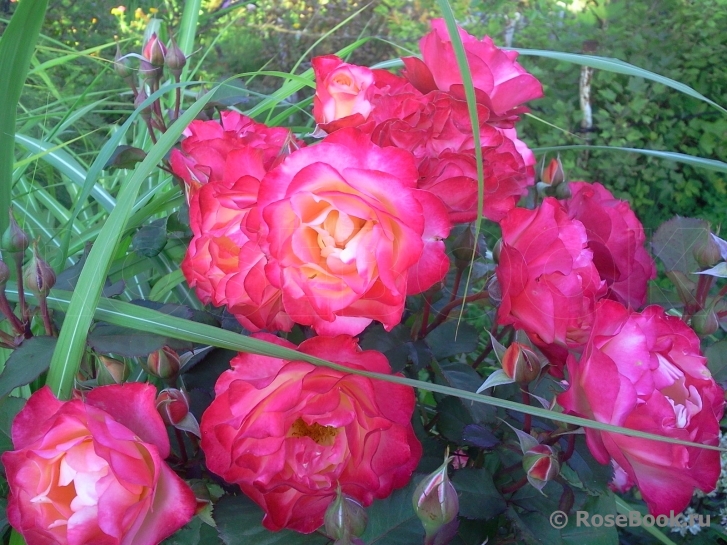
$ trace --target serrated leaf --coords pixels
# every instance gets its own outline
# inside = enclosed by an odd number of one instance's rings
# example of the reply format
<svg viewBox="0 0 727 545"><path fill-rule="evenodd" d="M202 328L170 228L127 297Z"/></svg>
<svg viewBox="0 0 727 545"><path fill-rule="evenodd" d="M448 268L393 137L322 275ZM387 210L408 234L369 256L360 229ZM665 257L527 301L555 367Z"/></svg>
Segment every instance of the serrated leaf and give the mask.
<svg viewBox="0 0 727 545"><path fill-rule="evenodd" d="M619 541L618 536L618 532L615 526L608 527L604 525L600 526L582 524L578 525L576 516L571 516L566 527L561 530L561 539L565 545L618 545ZM582 510L588 512L590 517L597 514L603 516L616 514L616 508L615 497L611 492L597 496L590 496Z"/></svg>
<svg viewBox="0 0 727 545"><path fill-rule="evenodd" d="M466 323L459 323L459 328L456 320L451 320L442 324L427 335L426 341L436 359L443 359L458 354L471 352L477 349L478 343L478 332L474 327Z"/></svg>
<svg viewBox="0 0 727 545"><path fill-rule="evenodd" d="M399 324L388 333L380 324L375 324L366 330L361 339L360 346L365 350L376 350L384 354L387 358L394 373L401 371L406 365L411 355L412 350L409 345L410 335L406 328Z"/></svg>
<svg viewBox="0 0 727 545"><path fill-rule="evenodd" d="M167 231L166 226L167 218L166 217L154 221L140 228L132 238L132 245L135 252L145 257L155 257L163 250L167 243Z"/></svg>
<svg viewBox="0 0 727 545"><path fill-rule="evenodd" d="M465 468L455 472L453 476L452 481L458 493L461 516L471 519L489 519L496 516L505 511L507 506L505 500L495 486L492 477L486 469Z"/></svg>
<svg viewBox="0 0 727 545"><path fill-rule="evenodd" d="M190 522L167 539L163 541L161 545L198 545L200 542L200 531L202 523L201 519L199 517L195 516Z"/></svg>
<svg viewBox="0 0 727 545"><path fill-rule="evenodd" d="M118 326L106 324L98 324L88 336L88 343L98 354L114 354L127 357L145 357L166 345L167 338L151 333L146 333Z"/></svg>
<svg viewBox="0 0 727 545"><path fill-rule="evenodd" d="M372 505L367 509L368 517L368 525L361 539L368 545L414 544L423 542L424 534L424 529L412 506L412 495L420 478L411 481L407 487L395 491L386 499L374 501Z"/></svg>
<svg viewBox="0 0 727 545"><path fill-rule="evenodd" d="M700 268L693 254L694 249L700 245L708 242L709 230L709 225L705 220L677 216L662 224L656 231L651 244L654 253L663 263L668 271L678 271L686 274L694 272Z"/></svg>
<svg viewBox="0 0 727 545"><path fill-rule="evenodd" d="M8 395L14 388L28 384L48 370L57 341L55 337L45 336L38 336L25 340L20 347L14 350L8 359L5 368L0 376L0 397Z"/></svg>
<svg viewBox="0 0 727 545"><path fill-rule="evenodd" d="M111 170L114 169L131 169L135 168L136 164L143 161L146 157L146 153L142 149L126 145L121 145L116 148L103 168Z"/></svg>
<svg viewBox="0 0 727 545"><path fill-rule="evenodd" d="M727 262L721 262L711 268L703 271L698 271L693 274L696 274L706 275L723 278L727 278Z"/></svg>
<svg viewBox="0 0 727 545"><path fill-rule="evenodd" d="M287 530L273 532L263 527L261 522L264 515L260 507L245 496L225 496L215 505L213 514L221 540L227 545L324 545L330 542L326 537L319 534L303 534Z"/></svg>

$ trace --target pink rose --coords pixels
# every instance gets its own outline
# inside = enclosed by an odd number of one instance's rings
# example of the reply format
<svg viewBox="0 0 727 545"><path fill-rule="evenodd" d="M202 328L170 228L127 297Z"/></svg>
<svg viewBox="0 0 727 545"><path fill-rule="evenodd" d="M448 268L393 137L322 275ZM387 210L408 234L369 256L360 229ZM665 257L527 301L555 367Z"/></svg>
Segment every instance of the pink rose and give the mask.
<svg viewBox="0 0 727 545"><path fill-rule="evenodd" d="M478 40L459 27L459 34L463 43L477 96L477 101L487 107L491 114L491 119L500 119L512 122L514 116L522 111L518 106L526 102L543 96L542 86L536 78L527 72L515 61L519 53L498 49L489 37ZM441 19L432 20L432 30L420 40L420 48L423 58L423 62L415 57L403 58L406 68L405 75L414 86L425 94L437 89L451 93L458 98L464 100L464 91L456 57L445 21Z"/></svg>
<svg viewBox="0 0 727 545"><path fill-rule="evenodd" d="M569 413L614 425L707 445L718 445L719 423L723 413L724 392L714 381L700 352L700 341L696 334L678 318L666 315L661 307L650 306L640 313L629 310L617 301L603 300L597 304L591 336L578 363L571 355L568 360L569 389L558 396L558 403ZM653 515L681 512L690 503L695 487L707 493L714 489L721 470L719 452L654 441L586 428L587 444L595 459L604 464L613 459L629 479L617 474L619 483L626 485L631 481L638 487Z"/></svg>
<svg viewBox="0 0 727 545"><path fill-rule="evenodd" d="M388 331L400 322L406 296L422 292L443 278L450 266L442 243L450 228L445 208L437 198L427 192L415 189L418 175L411 153L393 147L379 148L366 135L355 129L338 130L316 145L298 150L265 175L261 183L258 205L262 219L261 231L268 260L266 271L270 283L282 291L284 309L296 323L313 326L319 334L358 334L373 320L379 320Z"/></svg>
<svg viewBox="0 0 727 545"><path fill-rule="evenodd" d="M10 490L7 515L9 522L31 544L108 545L156 545L187 523L195 514L196 502L193 492L163 461L169 454L170 448L165 427L155 408L155 388L149 384L129 383L99 387L88 393L85 400L58 401L47 386L35 392L13 422L12 437L15 450L2 455Z"/></svg>
<svg viewBox="0 0 727 545"><path fill-rule="evenodd" d="M562 347L580 346L587 340L595 301L605 293L606 287L593 263L593 252L587 248L588 238L582 222L569 218L566 210L557 199L548 196L536 210L517 208L513 210L500 222L502 232L502 247L496 272L502 294L502 302L498 310L497 318L500 325L513 324L516 328L524 330L538 346L555 343Z"/></svg>
<svg viewBox="0 0 727 545"><path fill-rule="evenodd" d="M316 90L313 106L313 116L322 129L328 132L347 126L358 126L367 119L372 108L371 100L373 92L374 72L368 68L347 63L334 55L327 55L313 58L312 62L316 83Z"/></svg>
<svg viewBox="0 0 727 545"><path fill-rule="evenodd" d="M225 306L249 330L290 330L293 324L282 308L281 292L268 282L265 274L266 258L258 243L259 215L256 206L260 181L268 170L288 152L302 144L291 137L287 129L267 127L235 112L222 112L221 121L194 121L184 133L188 136L181 142L182 151L172 150L171 161L173 171L187 183L190 214L190 226L194 235L181 266L187 280L202 302Z"/></svg>
<svg viewBox="0 0 727 545"><path fill-rule="evenodd" d="M607 297L621 302L634 308L642 307L646 299L648 281L656 277L656 269L653 261L644 247L645 237L642 225L635 215L626 201L615 199L611 193L599 183L570 182L569 187L573 196L564 202L570 217L578 220L585 226L588 239L588 247L593 253L593 260L602 279L606 280L608 287Z"/></svg>
<svg viewBox="0 0 727 545"><path fill-rule="evenodd" d="M375 498L384 498L408 482L422 454L422 448L413 431L411 421L416 398L412 388L350 374L300 361L290 361L249 354L241 354L232 360L232 368L221 375L215 387L216 398L202 416L202 448L206 456L208 468L229 482L235 483L265 511L264 526L272 531L288 528L305 533L313 532L322 525L326 508L336 497L339 484L342 492L368 507ZM350 368L389 374L390 368L385 356L375 351L361 351L353 338L342 335L335 337L315 337L302 343L298 349L303 353L330 360ZM254 335L284 347L295 348L291 343L268 334Z"/></svg>

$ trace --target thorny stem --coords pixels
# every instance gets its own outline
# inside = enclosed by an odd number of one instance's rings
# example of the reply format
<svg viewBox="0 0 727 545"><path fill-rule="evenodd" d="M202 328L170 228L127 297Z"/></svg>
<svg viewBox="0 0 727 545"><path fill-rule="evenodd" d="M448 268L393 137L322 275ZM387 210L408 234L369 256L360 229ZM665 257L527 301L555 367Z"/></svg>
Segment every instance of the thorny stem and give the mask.
<svg viewBox="0 0 727 545"><path fill-rule="evenodd" d="M454 280L453 289L450 298L449 302L452 302L457 296L463 273L463 269L456 269L456 275Z"/></svg>
<svg viewBox="0 0 727 545"><path fill-rule="evenodd" d="M696 297L698 303L701 308L705 308L705 304L708 293L713 281L713 277L706 275L700 275L697 286Z"/></svg>
<svg viewBox="0 0 727 545"><path fill-rule="evenodd" d="M453 310L463 304L486 298L488 297L488 292L485 290L482 291L463 298L459 298L445 305L439 312L437 317L428 329L430 332L443 323L451 312Z"/></svg>
<svg viewBox="0 0 727 545"><path fill-rule="evenodd" d="M523 476L520 480L513 484L505 487L501 489L501 494L507 494L512 493L518 490L524 486L528 483L527 476Z"/></svg>
<svg viewBox="0 0 727 545"><path fill-rule="evenodd" d="M188 457L184 443L184 437L181 431L175 427L174 431L177 442L179 446L180 454L183 463L185 466L188 462Z"/></svg>
<svg viewBox="0 0 727 545"><path fill-rule="evenodd" d="M569 434L567 440L567 445L566 449L562 454L561 463L567 461L572 455L574 451L575 443L575 434Z"/></svg>
<svg viewBox="0 0 727 545"><path fill-rule="evenodd" d="M22 321L25 324L28 320L29 314L27 305L25 300L25 296L23 286L23 274L22 270L23 258L23 253L15 253L11 255L15 264L16 276L17 276L18 300ZM25 333L25 328L23 325L23 333Z"/></svg>
<svg viewBox="0 0 727 545"><path fill-rule="evenodd" d="M417 337L420 339L424 338L427 334L429 317L430 316L431 304L429 298L425 294L424 299L424 307L422 317L422 322Z"/></svg>

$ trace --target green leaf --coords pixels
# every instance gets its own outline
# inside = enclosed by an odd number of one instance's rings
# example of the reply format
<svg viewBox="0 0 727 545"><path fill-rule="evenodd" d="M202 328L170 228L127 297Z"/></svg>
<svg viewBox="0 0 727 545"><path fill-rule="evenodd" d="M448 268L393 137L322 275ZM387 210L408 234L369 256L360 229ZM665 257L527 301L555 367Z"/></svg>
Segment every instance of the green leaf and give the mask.
<svg viewBox="0 0 727 545"><path fill-rule="evenodd" d="M88 343L98 354L114 354L127 357L145 357L166 345L166 338L161 336L118 326L106 324L98 324L91 332L88 337Z"/></svg>
<svg viewBox="0 0 727 545"><path fill-rule="evenodd" d="M0 453L13 449L11 430L13 421L16 416L24 406L26 402L25 398L11 397L5 397L0 400Z"/></svg>
<svg viewBox="0 0 727 545"><path fill-rule="evenodd" d="M112 155L104 166L104 169L112 170L113 169L131 169L135 168L136 164L144 160L146 154L142 149L127 145L123 145L116 148Z"/></svg>
<svg viewBox="0 0 727 545"><path fill-rule="evenodd" d="M163 250L167 243L167 217L153 221L139 229L132 239L132 244L134 251L142 256L151 258L156 256Z"/></svg>
<svg viewBox="0 0 727 545"><path fill-rule="evenodd" d="M460 509L459 514L465 518L474 519L489 519L498 515L505 511L507 506L505 500L495 486L492 477L488 471L484 469L465 468L455 472L452 481L458 493Z"/></svg>
<svg viewBox="0 0 727 545"><path fill-rule="evenodd" d="M443 359L458 354L471 352L477 349L478 343L478 333L476 329L469 324L463 323L458 326L458 322L454 320L450 320L435 329L427 335L426 341L436 359Z"/></svg>
<svg viewBox="0 0 727 545"><path fill-rule="evenodd" d="M30 383L48 369L56 343L56 338L48 336L39 336L27 339L11 354L0 377L0 397L8 395L13 389Z"/></svg>
<svg viewBox="0 0 727 545"><path fill-rule="evenodd" d="M577 516L572 512L567 526L561 530L561 537L564 545L618 545L619 542L617 530L615 526L606 527L605 525L598 526L581 524L577 525ZM616 509L615 497L612 492L598 496L590 496L582 510L588 512L589 516L598 515L602 516L609 515L615 515Z"/></svg>
<svg viewBox="0 0 727 545"><path fill-rule="evenodd" d="M700 268L693 254L694 250L702 244L706 244L709 240L709 225L705 220L677 216L662 224L657 230L652 239L652 248L654 255L662 261L669 272L675 270L686 274L694 272Z"/></svg>
<svg viewBox="0 0 727 545"><path fill-rule="evenodd" d="M369 520L366 530L360 538L368 545L382 545L423 543L424 529L413 509L412 496L420 478L411 481L407 487L395 491L388 498L381 500L376 500L367 510Z"/></svg>
<svg viewBox="0 0 727 545"><path fill-rule="evenodd" d="M610 464L601 464L594 459L588 448L584 436L576 437L575 449L571 457L567 463L576 473L586 489L596 494L608 491L607 485L613 477L613 470Z"/></svg>
<svg viewBox="0 0 727 545"><path fill-rule="evenodd" d="M708 367L711 372L714 379L719 382L726 381L727 379L727 340L722 340L707 347L705 351L705 357L707 357L708 363Z"/></svg>
<svg viewBox="0 0 727 545"><path fill-rule="evenodd" d="M303 534L287 530L273 532L263 527L261 522L264 515L260 507L245 496L224 496L214 507L213 515L222 541L227 545L324 545L330 542L326 537L319 534Z"/></svg>
<svg viewBox="0 0 727 545"><path fill-rule="evenodd" d="M199 517L194 517L190 522L170 537L162 542L162 545L197 545L200 541L200 533L202 522Z"/></svg>
<svg viewBox="0 0 727 545"><path fill-rule="evenodd" d="M3 498L0 498L0 535L3 535L9 527L9 522L8 522L6 510L7 510L7 499Z"/></svg>

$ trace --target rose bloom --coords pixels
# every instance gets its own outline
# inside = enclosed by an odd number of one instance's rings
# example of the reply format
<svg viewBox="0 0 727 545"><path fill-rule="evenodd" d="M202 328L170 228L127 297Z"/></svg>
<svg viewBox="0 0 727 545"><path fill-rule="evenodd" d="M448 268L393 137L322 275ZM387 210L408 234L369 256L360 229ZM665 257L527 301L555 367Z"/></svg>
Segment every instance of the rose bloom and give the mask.
<svg viewBox="0 0 727 545"><path fill-rule="evenodd" d="M581 222L569 218L567 212L558 200L548 196L536 210L517 208L513 210L501 221L502 247L496 272L502 294L502 301L497 314L498 323L502 325L512 324L519 329L523 329L538 346L556 344L563 348L581 346L588 339L594 302L605 294L606 282L602 281L593 262L593 253L588 248L586 230Z"/></svg>
<svg viewBox="0 0 727 545"><path fill-rule="evenodd" d="M717 445L724 402L724 391L714 381L701 354L699 337L677 317L666 315L660 306L649 306L639 314L614 301L602 300L597 305L592 333L579 363L571 355L568 361L569 389L558 396L558 403L569 413L609 424L707 445ZM652 515L679 513L688 506L696 487L707 493L714 489L720 474L720 452L660 442L586 428L587 444L595 459L604 464L613 459L629 479L617 473L618 481L626 485L631 481L637 485Z"/></svg>
<svg viewBox="0 0 727 545"><path fill-rule="evenodd" d="M322 525L326 508L336 498L338 485L342 492L368 507L375 498L384 498L408 482L422 454L422 448L415 436L411 423L415 402L414 390L410 387L379 381L299 361L292 361L241 353L231 361L232 368L220 376L215 387L216 398L202 416L202 448L205 453L208 468L230 483L235 483L266 512L262 525L273 531L288 528L305 533L313 532ZM303 353L330 360L349 368L390 374L390 367L385 356L377 351L362 351L352 337L341 335L334 337L315 337L303 342L298 349ZM293 349L295 345L269 334L260 333L253 336Z"/></svg>
<svg viewBox="0 0 727 545"><path fill-rule="evenodd" d="M260 181L268 170L286 154L302 144L291 137L288 129L267 127L235 112L222 112L220 121L194 121L185 131L186 138L181 143L182 150L173 149L170 162L174 173L185 181L189 200L190 224L193 236L181 266L186 279L202 302L227 307L243 326L252 331L264 329L289 331L293 324L282 308L281 291L268 283L264 269L268 262L258 243L259 215L256 205Z"/></svg>
<svg viewBox="0 0 727 545"><path fill-rule="evenodd" d="M629 206L628 202L617 199L600 183L570 182L569 186L572 196L564 202L570 217L578 220L585 226L588 239L588 247L593 253L593 260L602 279L606 280L608 287L607 297L621 302L634 308L642 307L646 299L648 281L656 277L656 268L652 259L644 247L645 237L642 225Z"/></svg>
<svg viewBox="0 0 727 545"><path fill-rule="evenodd" d="M525 110L518 107L523 103L543 96L542 86L537 78L526 72L515 60L519 53L498 49L489 37L478 40L462 29L458 28L470 69L478 103L485 105L491 113L491 120L514 121L517 114ZM464 100L464 91L455 53L445 21L441 19L434 19L432 23L432 31L420 40L420 49L422 53L423 61L414 57L402 58L406 67L405 76L415 87L425 94L436 89L451 93L458 98Z"/></svg>
<svg viewBox="0 0 727 545"><path fill-rule="evenodd" d="M337 130L317 145L298 150L265 175L261 183L258 204L262 220L261 231L268 260L267 277L271 284L281 289L284 309L296 323L312 326L319 335L358 334L373 320L379 320L388 331L400 322L406 296L421 293L443 278L449 267L443 241L451 229L443 203L430 193L416 189L418 174L413 156L408 152L393 147L381 148L373 144L366 134L352 128Z"/></svg>
<svg viewBox="0 0 727 545"><path fill-rule="evenodd" d="M108 545L156 545L187 523L195 514L196 502L193 492L162 460L169 455L170 447L165 427L155 408L155 388L149 384L130 383L99 387L88 393L85 400L58 401L47 386L35 392L13 422L12 437L15 450L3 454L2 459L10 489L7 512L9 522L31 544Z"/></svg>

